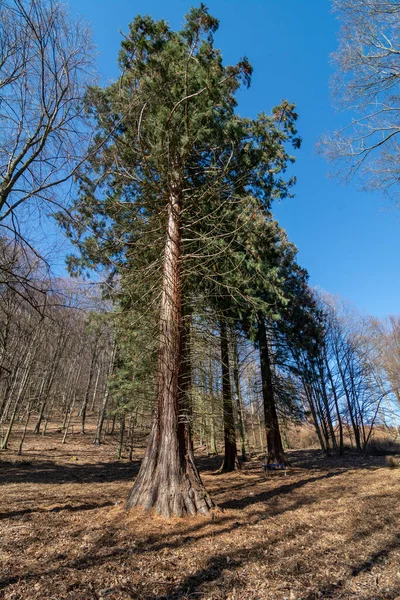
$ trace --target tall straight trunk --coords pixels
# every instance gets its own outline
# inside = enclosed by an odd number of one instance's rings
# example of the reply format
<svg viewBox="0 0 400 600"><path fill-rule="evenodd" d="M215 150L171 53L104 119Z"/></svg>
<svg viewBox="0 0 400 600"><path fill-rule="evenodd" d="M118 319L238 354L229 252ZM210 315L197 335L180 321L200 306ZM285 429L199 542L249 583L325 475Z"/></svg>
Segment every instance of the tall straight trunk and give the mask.
<svg viewBox="0 0 400 600"><path fill-rule="evenodd" d="M314 387L316 386L310 386L310 392L313 397L314 395L314 404L317 416L319 420L320 425L322 434L324 438L325 444L325 449L327 456L331 455L330 437L324 414L323 407L320 400L319 394L319 390Z"/></svg>
<svg viewBox="0 0 400 600"><path fill-rule="evenodd" d="M97 394L99 381L100 375L100 370L101 372L100 365L99 365L97 369L97 373L95 383L92 399L90 410L91 414L92 412L93 414L95 405Z"/></svg>
<svg viewBox="0 0 400 600"><path fill-rule="evenodd" d="M101 438L106 412L108 402L109 394L108 378L113 374L117 351L117 347L116 342L114 338L107 376L103 399L99 413L97 425L95 438L93 442L96 446L101 444Z"/></svg>
<svg viewBox="0 0 400 600"><path fill-rule="evenodd" d="M245 427L244 420L243 406L242 402L240 385L239 372L239 357L237 340L236 335L233 335L233 349L234 367L233 371L235 387L235 392L237 408L238 418L239 431L241 442L241 458L244 463L247 459L246 452L246 446L247 444Z"/></svg>
<svg viewBox="0 0 400 600"><path fill-rule="evenodd" d="M263 399L265 426L267 442L267 463L289 464L284 452L276 408L275 398L272 377L271 367L266 328L264 317L260 315L258 321L258 336Z"/></svg>
<svg viewBox="0 0 400 600"><path fill-rule="evenodd" d="M27 409L27 414L25 423L24 427L19 446L18 450L17 455L22 455L22 450L27 431L28 426L32 410L32 406L33 402L29 401Z"/></svg>
<svg viewBox="0 0 400 600"><path fill-rule="evenodd" d="M60 335L58 339L58 344L56 352L53 361L51 369L48 376L44 390L44 397L40 407L39 412L38 418L34 430L34 434L39 434L41 425L49 396L53 385L58 367L61 357L63 349L63 336Z"/></svg>
<svg viewBox="0 0 400 600"><path fill-rule="evenodd" d="M229 360L229 349L226 324L223 316L220 321L220 334L221 356L222 378L223 410L224 434L224 460L220 471L227 472L233 471L239 468L237 452L235 426L231 386Z"/></svg>
<svg viewBox="0 0 400 600"><path fill-rule="evenodd" d="M213 454L218 454L218 451L216 437L215 411L214 377L213 370L213 363L211 353L211 349L210 347L209 364L209 371L207 393L209 394L210 402L210 452Z"/></svg>
<svg viewBox="0 0 400 600"><path fill-rule="evenodd" d="M250 399L251 423L251 426L253 439L253 443L254 451L257 451L257 441L255 427L254 419L255 419L254 403L254 399L252 396ZM261 452L262 450L262 446L260 450Z"/></svg>
<svg viewBox="0 0 400 600"><path fill-rule="evenodd" d="M66 441L66 439L70 425L76 400L76 391L74 391L71 403L70 409L66 423L62 440L63 445Z"/></svg>
<svg viewBox="0 0 400 600"><path fill-rule="evenodd" d="M63 408L64 414L63 421L61 429L64 430L70 413L71 399L76 392L76 386L78 382L77 373L78 362L81 363L80 358L80 353L78 353L79 360L77 359L72 363L68 377L65 386L65 390L63 394ZM78 370L80 374L81 365Z"/></svg>
<svg viewBox="0 0 400 600"><path fill-rule="evenodd" d="M318 418L314 402L311 391L311 387L309 383L308 383L303 379L302 381L304 390L306 395L311 412L314 425L320 445L322 450L326 453L326 446L321 429Z"/></svg>
<svg viewBox="0 0 400 600"><path fill-rule="evenodd" d="M345 374L341 366L340 357L338 357L337 360L338 367L342 382L343 388L345 394L347 405L356 443L356 447L359 452L362 450L361 445L360 434L358 426L354 412L354 408L352 404L350 393L347 384Z"/></svg>
<svg viewBox="0 0 400 600"><path fill-rule="evenodd" d="M31 351L28 355L27 366L24 372L19 388L17 396L15 400L14 408L10 420L9 425L4 438L1 443L0 449L3 450L7 449L9 440L16 417L23 397L27 386L29 376L33 365L30 361L32 354Z"/></svg>
<svg viewBox="0 0 400 600"><path fill-rule="evenodd" d="M334 399L336 413L338 422L339 434L339 454L342 455L344 451L343 426L340 411L338 398L335 383L334 384L332 373L329 364L329 362L325 356L325 364Z"/></svg>
<svg viewBox="0 0 400 600"><path fill-rule="evenodd" d="M117 454L116 456L117 460L120 460L122 456L123 445L125 430L125 413L122 413L122 414L120 418L120 430L118 443Z"/></svg>
<svg viewBox="0 0 400 600"><path fill-rule="evenodd" d="M108 435L113 435L115 430L116 416L115 412L112 416L112 418L107 420L107 424L106 433ZM111 426L110 424L111 421Z"/></svg>
<svg viewBox="0 0 400 600"><path fill-rule="evenodd" d="M13 378L11 383L8 387L5 398L4 407L0 420L0 424L6 423L8 421L9 413L11 408L14 392L17 387L18 377L20 373L20 367L17 367L13 375Z"/></svg>
<svg viewBox="0 0 400 600"><path fill-rule="evenodd" d="M211 454L217 455L218 454L218 450L216 440L215 420L214 415L214 398L215 397L211 396L211 405L210 426L210 450Z"/></svg>
<svg viewBox="0 0 400 600"><path fill-rule="evenodd" d="M52 414L53 408L55 401L55 396L53 396L49 409L48 409L44 424L42 432L42 436L45 436L46 434L48 424L50 420Z"/></svg>
<svg viewBox="0 0 400 600"><path fill-rule="evenodd" d="M77 388L82 368L82 364L81 362L76 374L75 379L72 386L72 398L67 418L65 422L65 427L64 434L62 439L62 443L65 443L72 417L75 405L77 392Z"/></svg>
<svg viewBox="0 0 400 600"><path fill-rule="evenodd" d="M134 437L135 427L137 422L138 408L137 408L134 416L133 412L130 416L129 425L129 441L128 439L129 447L129 461L131 462L133 459Z"/></svg>
<svg viewBox="0 0 400 600"><path fill-rule="evenodd" d="M95 365L97 354L97 341L95 347L92 353L89 371L89 375L86 389L85 393L84 398L80 412L81 422L81 434L85 434L85 429L87 408L89 397L91 387L95 369Z"/></svg>
<svg viewBox="0 0 400 600"><path fill-rule="evenodd" d="M95 438L93 442L96 446L101 444L101 439L106 413L109 395L109 388L106 382L106 389L104 390L104 394L102 403L99 414L97 425Z"/></svg>
<svg viewBox="0 0 400 600"><path fill-rule="evenodd" d="M326 389L324 372L323 368L323 364L320 359L318 362L318 378L320 391L322 396L323 402L325 409L327 427L332 443L333 448L336 452L338 450L338 446L333 425L331 412L330 408L327 394Z"/></svg>
<svg viewBox="0 0 400 600"><path fill-rule="evenodd" d="M258 428L259 442L260 452L265 452L266 438L264 441L264 437L263 433L265 432L265 419L263 419L264 423L264 425L262 424L261 415L260 400L259 395L260 394L256 393L255 398L255 406L256 410L255 412L257 419Z"/></svg>
<svg viewBox="0 0 400 600"><path fill-rule="evenodd" d="M179 423L180 406L179 379L182 361L182 331L181 240L180 220L181 208L180 174L174 171L168 202L168 220L164 257L160 319L156 407L148 446L138 475L126 503L126 508L141 507L149 511L153 509L164 517L191 515L208 513L213 503L203 485L194 462L190 439L190 428Z"/></svg>
<svg viewBox="0 0 400 600"><path fill-rule="evenodd" d="M0 424L6 420L6 414L8 405L12 391L13 387L15 386L17 377L15 371L13 375L10 371L10 375L12 374L11 380L4 385L2 399L0 407ZM18 372L18 367L17 370Z"/></svg>

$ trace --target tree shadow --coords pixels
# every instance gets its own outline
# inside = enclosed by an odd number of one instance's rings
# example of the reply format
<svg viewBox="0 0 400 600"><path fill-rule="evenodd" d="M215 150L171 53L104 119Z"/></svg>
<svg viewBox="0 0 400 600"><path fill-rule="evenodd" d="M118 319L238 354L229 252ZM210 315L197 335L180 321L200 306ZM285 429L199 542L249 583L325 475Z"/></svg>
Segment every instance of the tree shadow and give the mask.
<svg viewBox="0 0 400 600"><path fill-rule="evenodd" d="M67 483L109 483L119 481L126 481L131 479L137 475L140 465L140 461L135 461L127 463L117 461L105 463L85 464L60 464L52 461L12 462L1 461L0 480L0 485L15 483L28 483L43 484L56 483L60 484Z"/></svg>
<svg viewBox="0 0 400 600"><path fill-rule="evenodd" d="M215 523L222 526L217 530L201 532L202 530L212 523L210 518L186 528L184 534L180 531L171 535L171 532L146 537L132 547L130 544L118 547L112 548L115 543L113 529L108 528L96 542L96 546L102 554L85 555L44 571L44 570L27 572L0 580L0 590L21 581L32 581L45 577L50 577L72 569L80 571L96 567L100 567L111 560L120 562L133 555L137 555L153 553L159 554L166 550L173 550L181 547L186 544L196 543L205 538L221 536L248 525L248 521L238 522L235 515L221 514ZM153 594L140 596L141 600L163 600L167 598L182 598L184 593L194 593L201 584L216 580L228 565L230 569L239 566L242 560L237 558L231 549L226 553L212 557L208 562L207 567L189 576L170 594L158 596ZM110 505L106 503L102 505L82 505L74 507L55 507L52 512L59 512L63 510L88 510ZM273 516L280 514L314 501L309 499L304 499L289 507L273 511ZM248 518L255 518L257 522L265 518L264 508L260 511L251 512ZM236 551L241 555L248 556L248 549ZM33 508L25 512L35 512ZM104 552L104 548L108 548L109 552ZM229 564L227 557L229 553ZM48 512L40 510L38 512ZM255 550L259 549L260 544Z"/></svg>
<svg viewBox="0 0 400 600"><path fill-rule="evenodd" d="M239 499L228 500L219 504L218 506L223 509L242 509L260 502L265 502L274 497L287 494L296 489L301 488L310 483L336 477L343 474L343 471L338 471L330 472L323 475L312 476L289 484L285 484L259 494L246 496Z"/></svg>
<svg viewBox="0 0 400 600"><path fill-rule="evenodd" d="M139 471L141 460L129 462L116 461L112 462L86 463L81 464L71 460L71 464L59 463L50 460L16 461L10 461L0 460L0 484L17 483L45 483L109 483L117 481L125 481L133 479ZM373 468L380 468L385 466L385 456L365 458L359 456L327 457L319 450L290 451L290 459L293 464L294 469L300 468L310 471L325 471L330 468L334 468L335 472L358 469ZM201 456L196 458L196 463L200 471L220 477L216 472L220 465L221 457L217 456ZM262 474L261 461L256 460L244 464L243 475ZM239 484L231 490L242 486Z"/></svg>
<svg viewBox="0 0 400 600"><path fill-rule="evenodd" d="M304 450L296 450L288 452L289 459L294 467L299 466L308 470L325 470L331 468L341 468L345 470L372 469L381 468L386 466L386 456L382 454L380 455L360 455L354 451L348 450L342 455L335 454L328 456L320 450L316 449L306 449Z"/></svg>
<svg viewBox="0 0 400 600"><path fill-rule="evenodd" d="M20 516L24 516L29 514L44 513L56 513L64 511L72 512L76 512L99 509L104 507L116 505L112 502L108 501L100 504L95 504L85 503L77 505L66 504L66 505L55 506L48 509L39 507L35 508L28 508L19 510L0 513L0 520L2 520Z"/></svg>
<svg viewBox="0 0 400 600"><path fill-rule="evenodd" d="M20 574L0 581L0 590L21 581L33 581L41 578L59 575L70 570L83 571L93 568L99 568L104 564L109 562L119 564L133 555L153 553L160 557L161 550L178 548L187 543L195 543L202 539L211 535L216 537L245 526L248 522L237 523L235 515L223 515L216 521L222 526L218 531L200 531L210 523L210 519L186 528L184 534L180 531L172 535L170 531L160 535L154 535L143 539L133 547L127 542L117 547L113 547L116 543L113 530L107 531L96 543L93 554L86 554L45 570ZM146 590L147 582L143 582L143 587L139 590L128 582L113 589L113 593L124 592L142 600L177 600L186 597L208 595L203 587L213 583L222 587L225 595L234 586L236 590L240 589L241 581L235 576L235 570L252 561L254 556L265 553L265 540L235 550L231 548L209 557L206 566L185 577L179 583L157 581L157 587L165 585L168 589L164 592ZM340 582L330 583L302 597L306 600L314 600L318 598L326 598L343 597L343 589L348 579L371 570L373 566L385 560L392 551L400 547L400 534L396 534L386 546L374 552L365 560L354 566L349 577ZM250 512L249 517L265 518L286 512L314 502L314 498L305 497L291 505L275 511L273 506L263 517L260 511ZM370 596L370 600L395 600L399 591L398 587L394 587L381 595L378 590ZM304 486L308 482L335 477L339 472L311 478L297 482L297 488ZM291 490L277 488L266 493L269 498ZM285 561L285 556L268 557L269 564L274 564L278 559L280 564ZM295 528L291 532L291 537L300 536L302 531ZM90 510L85 504L82 510ZM149 581L148 585L154 587L154 583ZM300 523L298 527L309 527ZM55 512L63 508L55 507ZM295 489L292 483L290 489Z"/></svg>
<svg viewBox="0 0 400 600"><path fill-rule="evenodd" d="M349 577L357 577L360 573L370 572L372 568L386 560L391 553L400 548L400 534L396 534L389 543L382 548L370 554L368 558L354 566ZM348 580L346 579L320 588L319 590L304 597L304 600L315 600L315 598L333 598L333 593L340 593ZM386 589L381 592L377 589L369 595L369 600L398 600L400 591L400 584L394 584L391 589Z"/></svg>
<svg viewBox="0 0 400 600"><path fill-rule="evenodd" d="M68 573L71 569L79 571L84 571L90 568L94 567L98 568L111 560L119 563L136 552L156 552L161 548L145 544L142 548L132 550L132 547L115 548L106 553L103 552L99 555L86 555L69 561L65 564L36 572L26 572L22 574L9 577L0 581L0 591L13 584L24 581L33 581L57 575L64 571ZM184 593L188 593L190 589L192 594L202 583L216 580L227 566L228 562L225 554L212 557L208 562L207 567L189 576L180 584L176 584L166 583L166 585L174 585L175 589L172 594L158 596L153 594L140 595L141 600L159 600L169 598L182 598ZM240 562L233 557L233 553L231 553L233 558L229 558L229 562L230 568L239 566ZM167 543L162 546L163 548L176 546L174 544Z"/></svg>

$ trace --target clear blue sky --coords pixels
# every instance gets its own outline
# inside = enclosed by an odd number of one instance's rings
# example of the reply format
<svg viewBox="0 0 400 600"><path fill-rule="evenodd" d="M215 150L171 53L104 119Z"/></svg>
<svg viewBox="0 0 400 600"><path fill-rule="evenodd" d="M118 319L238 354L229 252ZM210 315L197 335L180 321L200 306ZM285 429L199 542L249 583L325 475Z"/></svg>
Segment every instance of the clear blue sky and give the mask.
<svg viewBox="0 0 400 600"><path fill-rule="evenodd" d="M321 134L347 122L350 115L335 113L330 97L329 80L331 74L330 53L335 50L338 25L330 11L330 0L284 0L210 0L207 4L211 13L220 20L220 28L216 36L216 43L222 50L225 62L233 63L246 54L255 69L251 88L240 93L238 111L244 116L253 116L263 110L268 111L283 98L296 102L299 114L299 131L304 140L294 169L298 179L294 197L274 206L274 213L299 250L299 262L309 271L311 284L348 299L361 311L381 317L400 312L400 287L398 245L400 229L400 211L379 195L361 192L355 183L345 187L328 177L329 166L314 151L315 142ZM133 0L70 0L71 12L82 16L91 24L99 55L98 62L104 83L118 76L116 60L121 38L119 31L127 31L129 22L138 14L149 14L155 18L164 18L175 28L180 28L184 15L194 2L180 0Z"/></svg>

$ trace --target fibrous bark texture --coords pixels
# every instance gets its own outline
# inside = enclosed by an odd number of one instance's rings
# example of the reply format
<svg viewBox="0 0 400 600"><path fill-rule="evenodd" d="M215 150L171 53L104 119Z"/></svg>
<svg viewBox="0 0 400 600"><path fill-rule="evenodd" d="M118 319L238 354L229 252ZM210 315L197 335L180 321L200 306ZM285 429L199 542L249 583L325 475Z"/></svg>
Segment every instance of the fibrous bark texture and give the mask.
<svg viewBox="0 0 400 600"><path fill-rule="evenodd" d="M260 315L258 323L258 338L259 344L263 399L265 424L267 441L267 460L268 464L275 463L289 465L288 460L284 453L276 407L272 377L270 357L266 328L264 318Z"/></svg>
<svg viewBox="0 0 400 600"><path fill-rule="evenodd" d="M183 373L187 382L187 367L182 368L182 353L184 344L182 338L182 324L180 234L180 194L174 189L169 200L167 237L165 247L163 281L160 317L160 337L158 363L157 392L157 403L149 443L138 476L126 502L126 508L141 507L149 511L154 510L165 517L203 514L207 514L214 505L204 486L194 463L187 412L187 406L182 407L180 400L184 393L185 382L181 390L179 383Z"/></svg>

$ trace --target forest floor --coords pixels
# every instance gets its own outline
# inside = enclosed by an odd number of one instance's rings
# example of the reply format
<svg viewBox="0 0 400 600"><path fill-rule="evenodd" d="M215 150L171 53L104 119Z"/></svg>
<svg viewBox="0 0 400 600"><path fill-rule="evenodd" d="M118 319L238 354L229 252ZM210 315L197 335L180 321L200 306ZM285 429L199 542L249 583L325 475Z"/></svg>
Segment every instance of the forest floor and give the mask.
<svg viewBox="0 0 400 600"><path fill-rule="evenodd" d="M23 457L15 456L16 442L0 456L0 598L8 600L76 600L176 600L180 599L239 600L312 600L322 598L370 600L400 600L400 470L386 468L385 457L360 458L348 457L327 459L316 450L289 452L293 466L285 477L281 472L264 479L259 459L247 463L241 473L215 474L222 458L197 457L204 482L221 509L212 518L176 519L149 518L140 512L125 512L123 504L138 469L143 447L137 446L134 462L115 461L115 443L94 447L91 434L72 436L67 444L61 445L61 434L53 430L45 437L27 436Z"/></svg>

